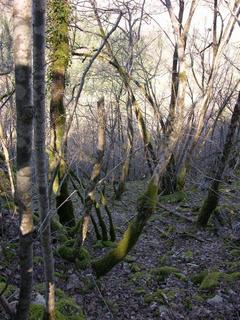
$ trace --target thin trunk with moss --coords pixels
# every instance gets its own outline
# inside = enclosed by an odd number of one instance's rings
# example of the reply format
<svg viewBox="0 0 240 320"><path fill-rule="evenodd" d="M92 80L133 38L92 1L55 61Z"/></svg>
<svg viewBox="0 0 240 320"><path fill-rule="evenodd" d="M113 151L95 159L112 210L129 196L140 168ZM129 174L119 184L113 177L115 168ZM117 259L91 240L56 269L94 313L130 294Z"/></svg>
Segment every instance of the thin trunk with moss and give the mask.
<svg viewBox="0 0 240 320"><path fill-rule="evenodd" d="M204 202L201 208L197 222L199 226L204 227L206 226L208 222L211 215L216 208L218 204L219 198L219 186L221 182L222 175L226 166L229 157L233 146L234 139L234 135L239 122L240 116L240 93L239 91L237 102L235 105L227 135L226 140L224 146L223 153L221 158L216 165L217 167L217 171L211 184L210 185L207 197Z"/></svg>
<svg viewBox="0 0 240 320"><path fill-rule="evenodd" d="M16 131L17 135L17 152L16 199L20 221L19 250L20 272L20 291L15 320L27 320L30 306L32 289L33 260L32 242L33 244L33 218L31 206L31 197L32 169L31 165L32 149L33 115L32 88L32 56L31 51L32 29L32 1L28 0L14 0L13 32L14 56L15 69L16 101L17 125Z"/></svg>
<svg viewBox="0 0 240 320"><path fill-rule="evenodd" d="M49 163L51 175L52 175L59 164L59 168L53 183L53 190L56 197L56 204L58 216L61 223L68 226L74 226L75 222L73 205L71 199L69 198L68 183L68 176L66 163L67 153L67 146L64 140L64 135L66 128L66 112L64 102L64 96L66 84L66 73L70 57L70 51L68 35L68 27L70 16L70 6L67 0L48 0L48 44L50 48L50 55L51 63L50 68L51 90L50 113L51 141L49 155Z"/></svg>
<svg viewBox="0 0 240 320"><path fill-rule="evenodd" d="M33 92L35 123L34 133L35 143L35 153L36 177L38 188L39 212L40 210L41 226L40 231L43 254L45 279L46 290L45 293L46 306L44 320L55 320L55 303L54 268L53 251L52 253L49 207L47 165L45 141L45 124L46 120L45 111L45 11L46 5L45 0L37 1L33 1L33 67L34 71L33 76Z"/></svg>

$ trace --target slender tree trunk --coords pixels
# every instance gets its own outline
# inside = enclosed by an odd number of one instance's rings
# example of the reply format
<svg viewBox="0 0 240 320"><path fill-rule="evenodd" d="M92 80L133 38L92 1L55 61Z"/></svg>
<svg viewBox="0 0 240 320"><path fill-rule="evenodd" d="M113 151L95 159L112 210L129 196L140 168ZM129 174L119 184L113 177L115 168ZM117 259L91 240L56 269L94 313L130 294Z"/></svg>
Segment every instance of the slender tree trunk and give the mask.
<svg viewBox="0 0 240 320"><path fill-rule="evenodd" d="M67 146L64 142L64 135L66 128L66 112L64 104L65 82L66 71L69 63L70 52L68 36L68 28L70 9L68 1L62 0L49 0L49 33L48 40L50 47L50 58L52 62L50 68L52 86L51 89L50 115L51 135L51 142L49 158L50 164L50 170L53 175L59 163L59 168L53 184L53 190L56 196L56 204L60 222L65 225L70 226L74 226L75 222L73 206L71 199L69 199L67 169L66 164L67 150Z"/></svg>
<svg viewBox="0 0 240 320"><path fill-rule="evenodd" d="M3 127L1 123L0 124L0 138L2 147L5 160L6 166L7 166L8 174L11 190L12 197L14 200L15 192L15 187L14 183L13 172L11 163L8 149L7 144L7 140L4 134Z"/></svg>
<svg viewBox="0 0 240 320"><path fill-rule="evenodd" d="M48 187L47 172L46 150L45 145L45 123L46 119L45 112L45 11L46 5L45 0L35 1L33 3L33 71L33 93L35 113L35 130L34 134L35 142L35 152L36 176L38 187L38 194L41 223L40 231L41 237L41 243L43 251L44 265L46 288L46 303L45 320L55 320L55 300L54 277L54 264L51 240L51 235L49 209Z"/></svg>
<svg viewBox="0 0 240 320"><path fill-rule="evenodd" d="M123 164L122 170L119 183L116 192L116 199L120 199L122 194L125 190L125 186L127 179L129 175L131 159L132 158L133 146L133 132L132 117L131 102L130 98L128 98L127 105L127 143L125 156L125 160Z"/></svg>
<svg viewBox="0 0 240 320"><path fill-rule="evenodd" d="M240 117L240 93L239 91L237 102L234 108L233 115L232 113L231 121L224 146L223 153L221 158L216 165L217 167L217 171L211 184L209 188L208 194L201 208L197 222L199 226L205 227L207 224L210 217L212 213L216 208L218 204L219 198L219 186L221 181L222 175L226 166L227 162L233 146L234 136Z"/></svg>
<svg viewBox="0 0 240 320"><path fill-rule="evenodd" d="M31 186L32 170L31 166L32 146L33 113L32 96L32 69L31 65L32 61L31 47L32 31L32 1L28 0L14 0L14 52L15 74L16 96L17 126L17 172L16 199L18 207L18 211L20 220L20 248L19 252L20 264L20 288L19 301L17 307L16 320L26 320L28 316L31 299L32 285L32 278L33 266L32 259L33 255L32 246L33 220L31 206Z"/></svg>
<svg viewBox="0 0 240 320"><path fill-rule="evenodd" d="M106 137L105 135L106 121L106 117L104 104L104 100L102 97L97 103L98 127L98 138L97 153L95 162L93 166L90 180L90 184L87 190L87 195L85 200L84 198L84 204L85 208L83 216L83 219L81 231L78 235L74 245L75 249L78 250L79 246L82 246L86 237L90 221L92 207L94 204L96 208L95 192L96 184L99 179L103 163L103 159L105 150ZM101 217L101 213L97 210L98 218L100 213L100 223L104 224L105 229L105 224Z"/></svg>

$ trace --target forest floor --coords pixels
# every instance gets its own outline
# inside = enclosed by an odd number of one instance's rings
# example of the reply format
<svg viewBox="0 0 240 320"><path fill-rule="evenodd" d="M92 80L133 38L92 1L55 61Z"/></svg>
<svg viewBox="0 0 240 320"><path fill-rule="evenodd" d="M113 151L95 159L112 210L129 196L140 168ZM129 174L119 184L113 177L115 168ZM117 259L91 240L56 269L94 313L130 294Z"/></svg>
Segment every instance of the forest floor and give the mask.
<svg viewBox="0 0 240 320"><path fill-rule="evenodd" d="M187 191L183 200L178 194L163 197L156 213L149 221L136 245L123 262L116 266L105 276L97 280L89 267L84 270L76 269L75 264L62 259L55 250L56 272L56 287L62 289L57 294L65 294L76 301L76 306L80 306L87 320L106 320L110 319L125 320L148 320L152 319L175 320L186 319L193 320L198 319L235 320L240 319L240 241L235 231L240 217L239 195L236 187L225 185L222 190L222 196L218 212L213 218L208 228L204 231L196 229L195 222L204 194L193 188ZM18 240L17 233L18 218L9 211L4 209L1 217L0 286L7 280L10 286L4 293L10 302L16 301L18 292L16 288L19 278L17 255ZM110 207L117 230L118 239L136 212L136 198L146 185L146 181L128 182L122 201L116 201ZM35 303L40 303L43 299L43 266L39 240L38 236L34 243L34 292L33 297ZM95 241L93 229L92 229L85 244L93 259L101 256L110 249L102 246ZM57 230L53 235L55 249L59 246L60 242ZM3 312L0 308L0 319L7 319ZM30 320L38 320L36 317Z"/></svg>

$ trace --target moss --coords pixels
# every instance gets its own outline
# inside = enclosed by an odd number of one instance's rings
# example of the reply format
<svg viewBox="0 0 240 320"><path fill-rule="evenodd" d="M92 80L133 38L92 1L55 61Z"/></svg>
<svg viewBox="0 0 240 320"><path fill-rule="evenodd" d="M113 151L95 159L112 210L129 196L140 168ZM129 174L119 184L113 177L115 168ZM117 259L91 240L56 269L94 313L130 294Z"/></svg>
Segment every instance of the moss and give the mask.
<svg viewBox="0 0 240 320"><path fill-rule="evenodd" d="M169 253L167 253L163 255L158 259L158 262L159 266L165 266L165 265L170 263L170 258Z"/></svg>
<svg viewBox="0 0 240 320"><path fill-rule="evenodd" d="M44 307L41 305L36 304L32 304L30 305L29 320L41 320L43 319L44 311Z"/></svg>
<svg viewBox="0 0 240 320"><path fill-rule="evenodd" d="M157 289L155 292L148 294L147 293L144 297L144 302L146 303L150 303L157 302L161 304L166 304L167 300L167 296L165 294L161 289Z"/></svg>
<svg viewBox="0 0 240 320"><path fill-rule="evenodd" d="M188 250L184 253L184 257L186 261L191 261L193 258L193 254L192 250Z"/></svg>
<svg viewBox="0 0 240 320"><path fill-rule="evenodd" d="M81 260L77 258L75 262L76 263L76 267L81 270L84 270L88 268L90 264L90 261L86 259Z"/></svg>
<svg viewBox="0 0 240 320"><path fill-rule="evenodd" d="M44 307L41 305L36 304L32 304L30 305L29 320L41 320L43 319L44 311ZM65 320L69 319L60 312L57 309L56 311L56 320Z"/></svg>
<svg viewBox="0 0 240 320"><path fill-rule="evenodd" d="M182 191L179 191L175 192L175 193L163 196L160 197L160 202L163 203L177 203L181 202L186 201L187 197L186 193Z"/></svg>
<svg viewBox="0 0 240 320"><path fill-rule="evenodd" d="M153 273L158 277L156 278L160 281L163 281L167 279L171 274L175 275L178 279L182 280L186 280L185 274L184 276L177 268L169 266L165 266L163 267L153 269Z"/></svg>
<svg viewBox="0 0 240 320"><path fill-rule="evenodd" d="M224 278L228 283L233 284L235 282L240 280L240 272L232 272L234 273L229 273L224 275Z"/></svg>
<svg viewBox="0 0 240 320"><path fill-rule="evenodd" d="M128 263L132 263L132 262L136 261L136 257L129 255L127 255L124 260L124 261Z"/></svg>
<svg viewBox="0 0 240 320"><path fill-rule="evenodd" d="M178 175L177 176L177 190L179 191L183 190L184 186L185 186L186 176L186 166L182 166L179 171Z"/></svg>
<svg viewBox="0 0 240 320"><path fill-rule="evenodd" d="M123 260L130 250L135 244L142 231L144 225L136 219L136 220L129 224L129 225L122 238L118 243L115 248L106 255L106 256L99 260L97 260L92 263L92 267L98 277L105 275L106 273L112 269L112 267L118 263Z"/></svg>
<svg viewBox="0 0 240 320"><path fill-rule="evenodd" d="M178 76L179 78L179 80L184 81L188 80L187 79L187 76L185 70L184 72L180 72Z"/></svg>
<svg viewBox="0 0 240 320"><path fill-rule="evenodd" d="M17 289L15 286L11 285L7 285L7 287L5 291L6 283L7 282L0 282L0 293L4 288L5 292L4 290L4 296L8 297L14 293Z"/></svg>
<svg viewBox="0 0 240 320"><path fill-rule="evenodd" d="M140 265L137 263L132 263L130 266L130 270L134 273L141 271L142 268L141 265Z"/></svg>
<svg viewBox="0 0 240 320"><path fill-rule="evenodd" d="M203 290L210 290L215 289L218 285L223 275L221 272L211 272L207 274L202 281L200 286L199 288Z"/></svg>
<svg viewBox="0 0 240 320"><path fill-rule="evenodd" d="M146 293L146 289L141 287L139 287L135 289L135 293L138 295L142 295Z"/></svg>
<svg viewBox="0 0 240 320"><path fill-rule="evenodd" d="M57 298L56 306L57 310L67 318L65 319L78 320L82 320L84 319L81 308L80 308L72 298L65 296L65 297L58 300Z"/></svg>
<svg viewBox="0 0 240 320"><path fill-rule="evenodd" d="M146 272L147 271L140 271L136 272L130 275L130 281L136 284L139 284L139 282L142 278L146 282L152 278L152 275L151 274Z"/></svg>
<svg viewBox="0 0 240 320"><path fill-rule="evenodd" d="M237 258L240 258L240 249L234 249L230 251L230 255Z"/></svg>
<svg viewBox="0 0 240 320"><path fill-rule="evenodd" d="M106 247L112 248L116 247L116 243L109 240L107 241L102 241L103 246Z"/></svg>
<svg viewBox="0 0 240 320"><path fill-rule="evenodd" d="M38 264L43 263L43 257L41 256L34 256L33 258L33 262L36 264Z"/></svg>
<svg viewBox="0 0 240 320"><path fill-rule="evenodd" d="M64 245L58 248L58 253L62 258L71 262L74 262L76 258L75 254L74 256L74 252L73 248L68 247Z"/></svg>
<svg viewBox="0 0 240 320"><path fill-rule="evenodd" d="M235 272L239 270L240 268L240 261L229 261L231 262L226 262L226 266L227 266L229 272Z"/></svg>
<svg viewBox="0 0 240 320"><path fill-rule="evenodd" d="M155 181L150 180L146 192L144 193L138 198L137 203L137 207L139 214L149 212L149 216L155 211L158 199L158 186L153 182Z"/></svg>
<svg viewBox="0 0 240 320"><path fill-rule="evenodd" d="M2 246L2 252L4 256L5 260L9 261L8 262L12 260L16 255L16 247L17 245L13 243L14 244L10 244Z"/></svg>
<svg viewBox="0 0 240 320"><path fill-rule="evenodd" d="M191 281L196 285L198 285L202 283L203 279L207 276L208 272L207 270L204 270L196 274L190 276Z"/></svg>

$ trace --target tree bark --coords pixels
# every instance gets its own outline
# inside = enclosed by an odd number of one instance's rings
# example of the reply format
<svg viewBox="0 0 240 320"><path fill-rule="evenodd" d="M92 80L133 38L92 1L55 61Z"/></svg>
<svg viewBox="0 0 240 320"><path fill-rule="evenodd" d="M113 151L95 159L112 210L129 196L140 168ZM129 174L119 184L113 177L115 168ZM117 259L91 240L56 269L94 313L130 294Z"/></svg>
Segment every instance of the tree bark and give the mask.
<svg viewBox="0 0 240 320"><path fill-rule="evenodd" d="M32 1L28 0L14 0L14 33L13 37L14 49L15 77L16 91L17 130L17 173L16 178L17 182L16 189L16 201L18 206L18 210L20 222L20 246L19 250L20 268L20 288L19 301L17 307L16 320L26 320L28 316L31 299L32 285L32 278L33 266L32 259L33 255L32 246L33 220L31 206L31 186L32 170L31 166L32 146L33 113L32 94L32 69L31 65L32 61L31 47L32 31Z"/></svg>
<svg viewBox="0 0 240 320"><path fill-rule="evenodd" d="M50 119L51 131L51 143L49 155L50 164L50 170L52 175L59 163L59 168L53 184L53 190L56 196L56 202L57 212L61 223L68 226L74 226L75 222L73 206L71 199L69 197L66 161L67 153L67 145L64 139L64 135L66 128L66 112L64 102L65 83L66 71L69 63L70 53L68 34L68 27L70 10L68 1L62 0L49 0L49 25L48 27L49 31L48 40L50 47L50 58L52 62L50 67L51 83Z"/></svg>
<svg viewBox="0 0 240 320"><path fill-rule="evenodd" d="M41 224L40 231L43 254L46 288L46 294L45 292L46 301L45 320L55 320L55 300L54 277L54 264L51 240L51 235L49 209L48 184L47 175L47 167L45 141L45 123L46 119L45 112L45 11L46 5L45 0L40 0L38 1L33 1L33 71L33 93L35 116L35 129L34 133L35 143L35 158L36 176L38 188L39 211L40 211Z"/></svg>

